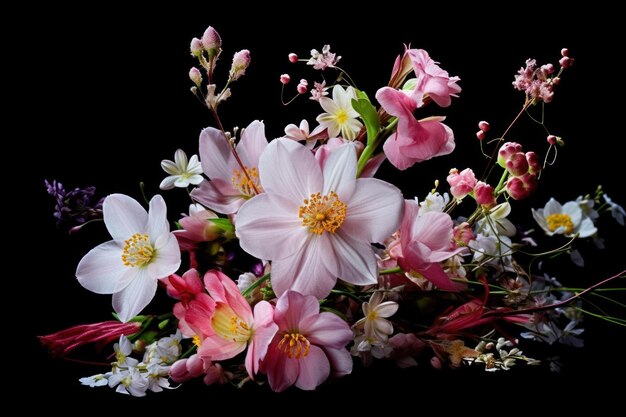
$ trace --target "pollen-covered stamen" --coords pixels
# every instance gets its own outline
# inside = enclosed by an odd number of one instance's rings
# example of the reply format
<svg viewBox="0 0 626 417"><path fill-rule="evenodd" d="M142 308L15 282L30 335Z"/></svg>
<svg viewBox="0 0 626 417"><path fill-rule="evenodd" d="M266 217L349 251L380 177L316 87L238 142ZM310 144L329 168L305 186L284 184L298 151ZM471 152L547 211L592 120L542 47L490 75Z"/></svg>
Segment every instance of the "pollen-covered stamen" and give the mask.
<svg viewBox="0 0 626 417"><path fill-rule="evenodd" d="M252 331L248 323L247 323L235 314L233 310L227 304L218 303L211 322L214 332L224 339L242 343L248 341L252 336Z"/></svg>
<svg viewBox="0 0 626 417"><path fill-rule="evenodd" d="M152 245L147 234L136 233L125 241L125 245L123 249L122 260L125 266L134 267L141 267L151 262L155 255L156 251Z"/></svg>
<svg viewBox="0 0 626 417"><path fill-rule="evenodd" d="M284 334L282 339L277 346L279 350L283 352L290 358L294 358L299 359L308 355L310 347L310 343L307 338L300 333L296 332L289 332Z"/></svg>
<svg viewBox="0 0 626 417"><path fill-rule="evenodd" d="M231 178L231 182L234 188L238 190L244 197L253 197L258 193L262 192L262 188L260 184L258 168L254 167L251 168L245 167L246 174L241 170L233 170L233 174Z"/></svg>
<svg viewBox="0 0 626 417"><path fill-rule="evenodd" d="M298 215L302 220L302 225L308 228L310 232L320 235L325 231L333 233L342 225L346 217L347 205L340 201L336 193L331 191L329 194L323 196L319 193L311 194L310 198L304 200L304 204L300 206Z"/></svg>
<svg viewBox="0 0 626 417"><path fill-rule="evenodd" d="M568 214L556 213L558 214L552 214L547 216L546 220L549 230L553 232L559 228L564 226L566 234L571 234L574 229L574 225L571 218Z"/></svg>

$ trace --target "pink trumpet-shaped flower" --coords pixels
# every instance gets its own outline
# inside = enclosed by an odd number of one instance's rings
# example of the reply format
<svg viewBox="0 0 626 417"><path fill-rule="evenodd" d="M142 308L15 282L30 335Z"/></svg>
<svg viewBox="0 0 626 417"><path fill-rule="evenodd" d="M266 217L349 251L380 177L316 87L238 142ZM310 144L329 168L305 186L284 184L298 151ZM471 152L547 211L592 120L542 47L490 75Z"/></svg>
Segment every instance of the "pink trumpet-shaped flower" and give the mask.
<svg viewBox="0 0 626 417"><path fill-rule="evenodd" d="M257 372L260 360L265 356L269 344L279 328L273 321L273 307L266 301L262 301L256 304L253 312L251 307L241 294L236 284L226 275L218 271L210 271L205 274L204 281L209 296L204 296L200 294L187 311L185 318L190 327L195 331L200 341L198 353L204 360L217 361L229 359L248 349L245 361L246 370L252 379Z"/></svg>
<svg viewBox="0 0 626 417"><path fill-rule="evenodd" d="M459 77L450 77L448 72L439 67L426 51L421 49L408 49L405 53L410 58L416 77L415 87L411 95L419 107L421 106L425 97L430 97L435 103L441 107L448 107L451 103L451 97L455 97L462 91L458 85Z"/></svg>
<svg viewBox="0 0 626 417"><path fill-rule="evenodd" d="M357 161L355 148L350 143L331 152L322 169L315 157L305 146L288 139L281 138L270 142L260 161L260 170L265 192L251 199L242 206L236 218L236 230L242 249L258 258L272 261L271 283L275 293L279 296L291 289L307 295L313 295L320 299L328 295L339 278L356 285L376 284L377 280L376 256L369 242L382 242L396 230L400 222L404 201L399 190L390 184L373 178L356 178Z"/></svg>
<svg viewBox="0 0 626 417"><path fill-rule="evenodd" d="M260 155L267 145L263 122L253 121L244 131L239 142L236 147L238 154L245 168L246 174L238 164L227 141L221 131L213 128L205 128L200 135L199 152L204 173L209 177L211 181L203 181L198 188L194 189L191 194L194 199L209 208L223 214L234 214L244 202L263 190L259 178L258 164Z"/></svg>
<svg viewBox="0 0 626 417"><path fill-rule="evenodd" d="M400 230L400 235L402 256L398 258L398 263L405 271L413 273L417 272L441 289L451 291L459 291L465 287L461 284L454 283L444 271L440 263L463 251L464 247L456 248L451 244L453 237L453 222L448 214L439 212L428 212L418 215L419 209L418 202L411 200L406 200L404 217Z"/></svg>
<svg viewBox="0 0 626 417"><path fill-rule="evenodd" d="M353 335L347 323L334 314L327 312L320 313L319 301L314 296L305 296L294 291L287 291L277 301L274 317L279 329L274 338L261 365L261 371L267 373L270 386L276 392L283 391L292 385L304 390L313 390L330 376L341 376L349 374L352 370L352 360L349 352L345 347L352 339Z"/></svg>
<svg viewBox="0 0 626 417"><path fill-rule="evenodd" d="M398 117L397 131L388 138L383 147L386 156L395 167L401 170L407 169L414 164L439 156L451 153L455 147L453 131L443 123L444 117L432 117L420 120L415 119L413 112L417 107L417 103L403 92L389 87L383 87L376 94L376 98L388 114Z"/></svg>
<svg viewBox="0 0 626 417"><path fill-rule="evenodd" d="M173 312L175 316L179 321L178 327L184 336L191 337L195 335L194 331L190 327L185 319L186 313L197 296L204 293L204 288L198 272L194 269L190 269L181 276L174 274L163 280L167 287L167 292L169 296L181 300L173 306Z"/></svg>

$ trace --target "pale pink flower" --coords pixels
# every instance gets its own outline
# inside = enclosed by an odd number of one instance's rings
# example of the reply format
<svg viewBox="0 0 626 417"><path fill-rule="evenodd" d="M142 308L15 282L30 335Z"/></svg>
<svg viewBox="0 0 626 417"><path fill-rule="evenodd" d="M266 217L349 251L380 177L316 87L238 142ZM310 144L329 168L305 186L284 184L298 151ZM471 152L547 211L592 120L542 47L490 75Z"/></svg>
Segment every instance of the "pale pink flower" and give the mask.
<svg viewBox="0 0 626 417"><path fill-rule="evenodd" d="M552 101L554 93L554 86L553 79L549 77L554 71L553 65L549 64L537 68L536 60L529 58L526 62L526 67L521 67L513 82L514 89L525 92L528 98L538 101L542 101L548 103Z"/></svg>
<svg viewBox="0 0 626 417"><path fill-rule="evenodd" d="M80 284L87 289L99 294L113 294L113 307L122 322L127 322L149 304L156 292L158 279L164 278L177 271L181 261L181 254L176 239L170 230L166 215L166 206L162 197L158 195L151 199L149 213L135 200L123 194L112 194L107 197L103 204L104 222L113 239L96 247L83 257L77 268L76 276Z"/></svg>
<svg viewBox="0 0 626 417"><path fill-rule="evenodd" d="M320 101L321 98L327 96L328 94L326 85L326 81L322 81L322 83L314 82L314 88L311 89L311 95L310 99L316 101Z"/></svg>
<svg viewBox="0 0 626 417"><path fill-rule="evenodd" d="M200 153L203 170L211 181L203 181L198 188L194 189L191 194L194 199L207 207L220 213L229 214L235 213L244 202L256 194L255 190L261 193L262 187L259 178L258 164L260 155L267 145L263 122L253 121L244 131L236 149L248 175L246 176L236 161L230 147L221 131L213 128L205 128L200 135Z"/></svg>
<svg viewBox="0 0 626 417"><path fill-rule="evenodd" d="M245 364L246 369L252 379L257 372L260 360L265 356L268 347L278 328L273 321L273 307L266 301L262 301L256 304L253 311L249 304L241 294L236 284L226 275L218 271L208 271L204 277L204 283L210 296L200 297L193 303L187 311L185 318L189 325L196 333L200 346L197 353L203 358L212 361L218 361L232 358L247 349Z"/></svg>
<svg viewBox="0 0 626 417"><path fill-rule="evenodd" d="M456 248L452 245L453 237L453 222L448 214L439 212L427 212L420 215L418 203L413 200L406 200L404 216L400 230L401 249L402 254L398 259L398 264L406 271L413 274L417 273L430 281L442 290L460 291L465 286L453 282L445 272L440 263L462 252L465 248Z"/></svg>
<svg viewBox="0 0 626 417"><path fill-rule="evenodd" d="M477 180L472 170L467 168L460 172L455 168L450 170L447 180L451 188L450 189L451 194L459 201L472 192L477 183Z"/></svg>
<svg viewBox="0 0 626 417"><path fill-rule="evenodd" d="M255 257L272 261L272 287L278 296L290 289L320 298L327 296L335 284L337 277L356 285L376 284L377 280L376 258L370 242L382 242L398 228L403 208L403 200L400 191L392 185L376 179L356 179L357 159L353 145L342 146L331 154L322 169L312 153L305 147L294 141L280 138L272 141L262 156L259 165L265 192L246 202L241 208L236 218L236 232L242 248Z"/></svg>
<svg viewBox="0 0 626 417"><path fill-rule="evenodd" d="M323 70L329 67L333 68L341 58L341 56L336 56L336 54L330 52L330 45L324 45L321 54L318 50L314 49L311 50L311 58L307 61L307 65L312 65L314 69Z"/></svg>
<svg viewBox="0 0 626 417"><path fill-rule="evenodd" d="M199 243L213 241L223 235L223 230L214 224L210 219L218 219L217 215L211 211L206 209L198 204L191 204L189 215L183 217L178 221L182 228L173 232L177 239L182 251L189 251L194 250Z"/></svg>
<svg viewBox="0 0 626 417"><path fill-rule="evenodd" d="M297 141L305 141L307 148L313 148L317 142L318 138L322 135L319 134L324 130L323 126L318 125L311 133L308 121L304 118L297 127L295 124L290 124L285 127L285 137Z"/></svg>
<svg viewBox="0 0 626 417"><path fill-rule="evenodd" d="M386 156L395 167L401 170L406 169L416 163L424 161L436 156L445 155L451 153L455 147L453 131L443 123L444 117L432 117L418 121L413 117L413 112L417 107L416 102L401 91L389 87L385 87L378 90L376 98L388 114L399 118L397 131L388 138L383 147Z"/></svg>
<svg viewBox="0 0 626 417"><path fill-rule="evenodd" d="M431 59L429 55L425 50L419 49L408 49L405 53L410 59L417 78L412 82L416 85L410 95L418 107L422 105L425 97L428 97L441 107L448 107L451 103L451 97L457 97L461 90L457 83L461 79L458 77L450 77L447 71L440 68L435 61Z"/></svg>
<svg viewBox="0 0 626 417"><path fill-rule="evenodd" d="M294 291L287 291L277 301L274 316L274 320L278 326L278 330L261 365L261 371L267 374L270 387L277 392L283 391L292 385L304 390L313 390L330 376L343 376L352 372L352 359L345 347L352 339L353 334L347 323L333 313L325 312L320 313L319 301L314 296L306 296Z"/></svg>

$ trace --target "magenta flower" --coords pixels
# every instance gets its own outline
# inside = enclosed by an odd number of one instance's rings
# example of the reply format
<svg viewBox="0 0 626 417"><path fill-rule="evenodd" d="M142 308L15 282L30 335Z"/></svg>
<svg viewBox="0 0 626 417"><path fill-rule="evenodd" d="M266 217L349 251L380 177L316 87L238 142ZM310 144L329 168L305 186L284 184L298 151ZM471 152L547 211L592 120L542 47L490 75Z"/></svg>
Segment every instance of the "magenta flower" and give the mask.
<svg viewBox="0 0 626 417"><path fill-rule="evenodd" d="M275 293L280 296L289 289L320 298L327 296L339 278L356 285L376 284L377 280L377 267L376 258L370 242L382 242L398 228L403 208L403 199L399 189L385 182L370 178L356 178L357 161L354 147L350 143L331 152L322 169L312 153L304 146L291 140L282 138L272 141L260 159L260 173L265 192L248 201L240 208L235 224L241 247L255 257L272 261L271 283Z"/></svg>
<svg viewBox="0 0 626 417"><path fill-rule="evenodd" d="M244 131L236 149L247 173L247 177L238 164L232 152L221 131L213 128L207 128L203 130L200 136L199 150L203 171L211 180L202 182L199 187L193 190L191 194L194 199L207 207L220 213L229 214L236 213L240 206L246 201L262 190L259 178L258 164L260 155L267 145L263 122L253 121Z"/></svg>
<svg viewBox="0 0 626 417"><path fill-rule="evenodd" d="M424 161L436 156L445 155L451 153L455 147L453 131L443 123L444 117L432 117L420 120L416 120L413 115L413 111L417 108L417 103L403 92L389 87L385 87L378 90L376 97L386 112L399 118L397 131L387 139L383 147L386 156L395 167L401 170L406 169L416 163Z"/></svg>
<svg viewBox="0 0 626 417"><path fill-rule="evenodd" d="M190 327L196 332L200 346L197 353L205 360L218 361L232 358L248 348L245 363L246 368L251 378L257 373L259 362L265 355L268 347L278 328L273 321L273 307L266 301L262 301L256 304L253 312L251 307L241 294L236 284L226 275L218 271L208 271L204 277L204 283L210 296L198 296L186 313L185 318Z"/></svg>
<svg viewBox="0 0 626 417"><path fill-rule="evenodd" d="M267 373L269 383L272 389L277 392L283 391L292 385L304 390L313 390L330 376L343 376L352 372L352 359L345 346L352 340L353 334L347 323L337 316L328 312L320 313L318 300L312 296L305 296L294 291L288 291L278 299L273 317L279 329L269 347L261 366L261 371Z"/></svg>
<svg viewBox="0 0 626 417"><path fill-rule="evenodd" d="M417 202L412 200L406 200L404 218L400 230L400 235L402 255L398 260L399 265L406 271L410 273L418 273L441 289L452 291L458 291L464 288L463 284L454 283L446 273L440 263L463 251L464 247L456 248L452 245L453 237L453 222L448 214L434 211L424 213L419 215L419 206Z"/></svg>

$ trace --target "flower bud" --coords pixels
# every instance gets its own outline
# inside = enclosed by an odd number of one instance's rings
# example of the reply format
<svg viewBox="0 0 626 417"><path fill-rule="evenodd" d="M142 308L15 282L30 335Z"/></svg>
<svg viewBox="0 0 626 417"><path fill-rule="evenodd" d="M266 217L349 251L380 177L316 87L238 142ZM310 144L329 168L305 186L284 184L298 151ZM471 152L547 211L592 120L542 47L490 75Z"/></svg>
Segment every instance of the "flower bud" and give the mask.
<svg viewBox="0 0 626 417"><path fill-rule="evenodd" d="M282 74L280 77L280 82L284 85L288 84L290 81L290 76L287 74Z"/></svg>
<svg viewBox="0 0 626 417"><path fill-rule="evenodd" d="M196 57L200 57L202 54L204 50L204 48L201 40L197 38L193 38L191 42L190 47L191 55Z"/></svg>
<svg viewBox="0 0 626 417"><path fill-rule="evenodd" d="M453 241L457 247L463 247L468 245L470 241L475 239L475 237L470 226L467 222L464 222L459 225L454 227L453 232Z"/></svg>
<svg viewBox="0 0 626 417"><path fill-rule="evenodd" d="M201 73L199 69L195 67L192 67L189 72L189 77L192 82L197 86L200 86L202 82L202 77Z"/></svg>
<svg viewBox="0 0 626 417"><path fill-rule="evenodd" d="M513 177L508 180L506 188L508 193L513 199L518 200L523 199L527 197L536 189L538 184L536 174L527 173L523 176L519 177Z"/></svg>
<svg viewBox="0 0 626 417"><path fill-rule="evenodd" d="M554 73L554 69L555 71L553 64L549 63L550 64L546 64L541 67L547 74L551 74Z"/></svg>
<svg viewBox="0 0 626 417"><path fill-rule="evenodd" d="M234 54L232 64L230 71L230 77L233 82L238 79L243 75L250 64L251 60L250 51L245 49Z"/></svg>
<svg viewBox="0 0 626 417"><path fill-rule="evenodd" d="M523 175L527 173L529 169L529 165L525 154L521 152L518 152L511 155L506 162L506 168L510 174L517 177Z"/></svg>
<svg viewBox="0 0 626 417"><path fill-rule="evenodd" d="M490 124L488 122L484 121L480 121L478 124L479 129L484 132L488 132L490 128Z"/></svg>
<svg viewBox="0 0 626 417"><path fill-rule="evenodd" d="M479 204L487 208L490 208L494 206L496 202L496 199L494 193L494 189L492 186L481 181L479 181L474 188L474 192L477 204Z"/></svg>
<svg viewBox="0 0 626 417"><path fill-rule="evenodd" d="M481 130L480 130L476 132L476 138L477 136L478 140L482 140L481 141L485 139L486 135L485 136L485 131Z"/></svg>
<svg viewBox="0 0 626 417"><path fill-rule="evenodd" d="M497 162L502 168L506 168L506 161L508 161L513 154L517 153L522 152L522 147L520 144L513 142L508 142L503 144L498 153L498 157Z"/></svg>
<svg viewBox="0 0 626 417"><path fill-rule="evenodd" d="M561 81L562 80L558 77L554 77L553 79L552 77L552 84L555 85L559 85Z"/></svg>
<svg viewBox="0 0 626 417"><path fill-rule="evenodd" d="M538 156L535 152L530 151L525 154L528 165L528 172L533 173L539 173L542 169L541 161L540 160Z"/></svg>
<svg viewBox="0 0 626 417"><path fill-rule="evenodd" d="M300 94L305 94L307 91L307 85L300 83L297 87L297 92Z"/></svg>
<svg viewBox="0 0 626 417"><path fill-rule="evenodd" d="M431 365L434 369L440 370L442 367L442 363L440 359L436 356L433 356L430 361Z"/></svg>
<svg viewBox="0 0 626 417"><path fill-rule="evenodd" d="M218 55L221 51L222 40L219 34L213 27L209 26L205 31L202 37L202 43L205 49L209 54L210 58L211 57Z"/></svg>
<svg viewBox="0 0 626 417"><path fill-rule="evenodd" d="M292 63L297 63L298 61L298 55L294 53L290 53L288 56L289 61Z"/></svg>
<svg viewBox="0 0 626 417"><path fill-rule="evenodd" d="M559 61L560 66L565 69L571 67L573 63L573 59L566 56L563 56Z"/></svg>
<svg viewBox="0 0 626 417"><path fill-rule="evenodd" d="M568 48L563 48L562 47L561 52L562 57L567 57L569 55L569 51Z"/></svg>
<svg viewBox="0 0 626 417"><path fill-rule="evenodd" d="M551 135L547 136L547 142L551 145L555 145L557 141L557 137L554 135Z"/></svg>

